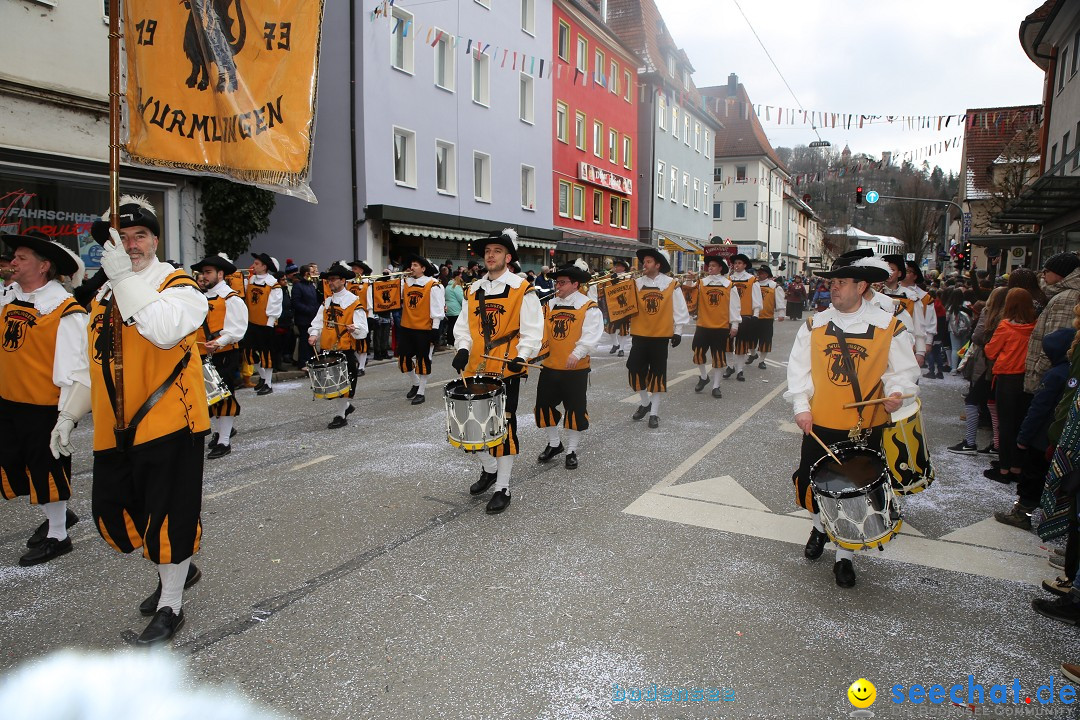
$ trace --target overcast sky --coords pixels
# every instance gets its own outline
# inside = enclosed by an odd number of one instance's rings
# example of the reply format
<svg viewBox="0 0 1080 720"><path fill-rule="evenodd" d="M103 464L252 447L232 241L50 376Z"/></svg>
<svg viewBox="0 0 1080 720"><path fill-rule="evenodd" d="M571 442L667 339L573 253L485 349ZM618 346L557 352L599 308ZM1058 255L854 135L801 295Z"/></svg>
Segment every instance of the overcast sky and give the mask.
<svg viewBox="0 0 1080 720"><path fill-rule="evenodd" d="M1038 0L913 0L886 2L875 0L737 0L802 105L806 110L883 115L938 115L962 113L968 108L1036 104L1041 101L1042 73L1025 55L1018 41L1019 22L1042 3ZM726 84L729 72L737 74L755 104L794 108L797 104L755 38L733 0L655 0L676 43L686 51L694 67L694 82L698 87ZM847 143L854 153L914 150L959 136L954 123L949 130L904 130L886 124L857 130L820 129L821 136L839 150ZM774 122L762 122L774 147L807 144L816 138L809 125L779 126ZM926 159L948 170L959 170L960 149Z"/></svg>

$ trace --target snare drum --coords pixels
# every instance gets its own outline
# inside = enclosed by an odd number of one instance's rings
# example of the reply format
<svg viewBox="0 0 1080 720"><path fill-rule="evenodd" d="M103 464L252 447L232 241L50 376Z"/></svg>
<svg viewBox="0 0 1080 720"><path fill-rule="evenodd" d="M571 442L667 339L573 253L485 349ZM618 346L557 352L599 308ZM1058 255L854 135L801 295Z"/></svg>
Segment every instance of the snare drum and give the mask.
<svg viewBox="0 0 1080 720"><path fill-rule="evenodd" d="M917 401L920 409L910 416L885 427L882 438L882 445L892 476L894 488L899 495L915 494L928 488L936 478L926 443L921 421L921 401Z"/></svg>
<svg viewBox="0 0 1080 720"><path fill-rule="evenodd" d="M497 447L504 442L507 432L507 423L505 415L506 391L501 376L477 375L454 380L444 387L444 397L447 419L447 435L449 443L468 452L475 452Z"/></svg>
<svg viewBox="0 0 1080 720"><path fill-rule="evenodd" d="M314 398L325 399L331 399L348 396L351 385L346 358L343 352L327 352L321 354L315 359L310 360L308 364L309 372L309 378Z"/></svg>
<svg viewBox="0 0 1080 720"><path fill-rule="evenodd" d="M231 396L232 392L223 380L215 365L213 364L211 356L205 356L202 361L205 390L209 407Z"/></svg>
<svg viewBox="0 0 1080 720"><path fill-rule="evenodd" d="M827 455L815 462L810 471L811 485L819 507L823 525L831 540L841 547L850 550L881 548L902 528L900 501L893 489L886 459L880 452L855 443L845 442L830 446L841 461L840 466Z"/></svg>

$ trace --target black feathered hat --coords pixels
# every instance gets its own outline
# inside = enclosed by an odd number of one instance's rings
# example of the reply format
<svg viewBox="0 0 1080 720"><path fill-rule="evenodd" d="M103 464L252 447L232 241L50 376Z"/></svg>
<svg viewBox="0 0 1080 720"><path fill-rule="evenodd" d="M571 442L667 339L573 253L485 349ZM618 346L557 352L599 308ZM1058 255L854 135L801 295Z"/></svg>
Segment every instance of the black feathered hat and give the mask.
<svg viewBox="0 0 1080 720"><path fill-rule="evenodd" d="M731 259L732 268L734 266L734 262L741 260L744 264L744 271L747 269L752 268L752 262L748 256L742 253L740 253L733 256Z"/></svg>
<svg viewBox="0 0 1080 720"><path fill-rule="evenodd" d="M475 255L483 256L486 247L491 244L496 244L506 248L513 259L517 259L518 255L516 243L518 237L516 231L512 228L506 228L501 231L486 237L473 240L470 244L470 249Z"/></svg>
<svg viewBox="0 0 1080 720"><path fill-rule="evenodd" d="M766 273L770 278L775 276L774 275L771 268L768 264L763 264L756 269L756 273Z"/></svg>
<svg viewBox="0 0 1080 720"><path fill-rule="evenodd" d="M219 255L212 255L195 264L191 265L192 270L200 272L207 266L215 268L224 271L226 275L230 275L236 272L237 269L235 265Z"/></svg>
<svg viewBox="0 0 1080 720"><path fill-rule="evenodd" d="M356 273L349 268L339 263L334 263L321 275L326 278L337 277L346 280L350 280L355 279Z"/></svg>
<svg viewBox="0 0 1080 720"><path fill-rule="evenodd" d="M268 273L274 273L278 272L277 261L266 253L251 253L252 257L261 261L267 267Z"/></svg>
<svg viewBox="0 0 1080 720"><path fill-rule="evenodd" d="M714 262L720 264L720 274L724 275L729 272L729 268L723 256L719 255L708 255L704 257L703 265L707 268L710 262Z"/></svg>
<svg viewBox="0 0 1080 720"><path fill-rule="evenodd" d="M636 255L639 261L643 261L645 257L651 257L658 262L662 273L668 273L671 269L670 263L665 255L656 248L648 247L636 250Z"/></svg>
<svg viewBox="0 0 1080 720"><path fill-rule="evenodd" d="M402 260L402 267L407 270L408 270L413 262L416 262L420 264L424 267L424 274L427 276L433 276L437 274L437 270L433 264L428 259L416 254L406 254Z"/></svg>
<svg viewBox="0 0 1080 720"><path fill-rule="evenodd" d="M79 269L79 260L72 252L59 243L52 240L45 234L31 229L22 235L6 234L2 236L3 242L13 251L21 247L26 247L44 259L49 260L58 274L72 277Z"/></svg>
<svg viewBox="0 0 1080 720"><path fill-rule="evenodd" d="M367 275L371 275L373 271L371 267L367 265L364 261L356 259L349 263L350 268L360 268L363 270L363 274Z"/></svg>
<svg viewBox="0 0 1080 720"><path fill-rule="evenodd" d="M160 236L160 224L153 206L145 197L139 196L124 195L119 199L117 213L120 228L136 227L140 226L145 227L155 236ZM103 245L110 239L109 230L111 217L108 209L102 214L102 218L91 225L91 235L99 244Z"/></svg>
<svg viewBox="0 0 1080 720"><path fill-rule="evenodd" d="M570 264L556 269L553 274L553 278L566 277L575 282L582 284L588 282L591 277L589 273L574 265Z"/></svg>

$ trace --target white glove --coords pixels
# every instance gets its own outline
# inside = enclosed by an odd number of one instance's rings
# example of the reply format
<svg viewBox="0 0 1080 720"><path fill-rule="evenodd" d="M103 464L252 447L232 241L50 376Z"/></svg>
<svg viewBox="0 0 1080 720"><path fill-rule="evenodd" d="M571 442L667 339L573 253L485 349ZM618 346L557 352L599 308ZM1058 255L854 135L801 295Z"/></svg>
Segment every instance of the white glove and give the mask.
<svg viewBox="0 0 1080 720"><path fill-rule="evenodd" d="M64 402L60 409L59 417L50 434L50 450L55 459L59 459L61 455L70 456L74 450L70 442L70 434L76 423L91 410L92 399L90 387L75 381L70 387L65 394Z"/></svg>
<svg viewBox="0 0 1080 720"><path fill-rule="evenodd" d="M61 413L50 435L50 440L49 447L54 458L59 460L61 455L68 456L72 455L73 451L73 447L70 442L70 435L75 426L75 420L65 414Z"/></svg>
<svg viewBox="0 0 1080 720"><path fill-rule="evenodd" d="M114 286L118 283L134 274L130 257L124 248L122 240L115 228L109 228L110 241L104 244L100 262L102 268Z"/></svg>

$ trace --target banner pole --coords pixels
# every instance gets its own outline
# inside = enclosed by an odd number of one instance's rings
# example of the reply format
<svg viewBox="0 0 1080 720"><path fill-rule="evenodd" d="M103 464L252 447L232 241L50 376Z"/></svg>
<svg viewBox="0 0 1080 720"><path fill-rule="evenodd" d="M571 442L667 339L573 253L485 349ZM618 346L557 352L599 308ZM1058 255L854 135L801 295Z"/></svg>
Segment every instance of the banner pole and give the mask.
<svg viewBox="0 0 1080 720"><path fill-rule="evenodd" d="M112 228L119 230L118 206L119 202L120 128L121 123L120 106L120 6L120 0L109 0L109 169L109 203L110 223ZM117 430L123 430L126 424L125 420L123 370L123 349L122 332L124 325L122 317L114 297L111 316L109 320L113 325L113 349L114 383L116 392L115 409L115 426Z"/></svg>

